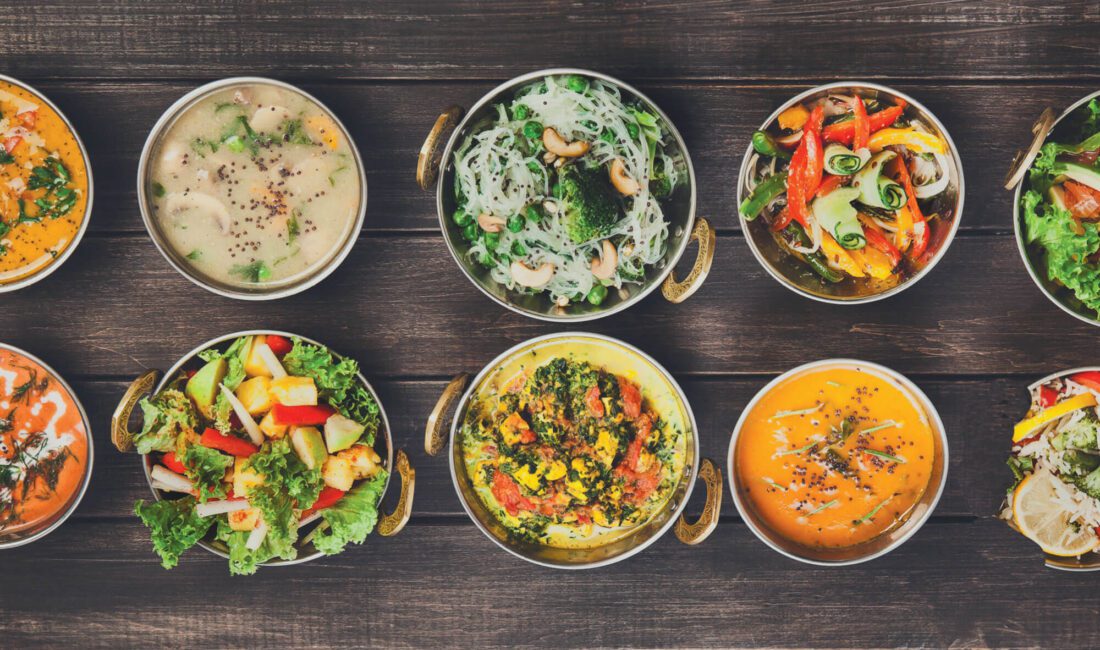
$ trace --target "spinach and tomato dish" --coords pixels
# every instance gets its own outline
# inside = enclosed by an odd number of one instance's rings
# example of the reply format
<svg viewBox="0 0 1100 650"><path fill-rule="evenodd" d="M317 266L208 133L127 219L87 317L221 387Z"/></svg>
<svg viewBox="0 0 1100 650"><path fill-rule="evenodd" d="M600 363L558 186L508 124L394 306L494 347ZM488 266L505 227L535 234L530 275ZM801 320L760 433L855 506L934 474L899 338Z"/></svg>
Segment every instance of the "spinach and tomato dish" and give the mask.
<svg viewBox="0 0 1100 650"><path fill-rule="evenodd" d="M473 125L453 153L455 211L450 215L468 245L464 256L487 269L493 281L523 294L545 294L563 309L572 303L603 304L610 290L644 283L647 269L659 263L666 254L670 228L663 212L668 200L686 180L686 165L669 141L672 136L663 121L638 100L624 98L617 87L602 80L577 75L549 76L523 86L488 110L488 115Z"/></svg>
<svg viewBox="0 0 1100 650"><path fill-rule="evenodd" d="M1048 140L1031 166L1021 199L1022 225L1031 258L1064 300L1094 319L1100 318L1100 165L1096 162L1100 152L1100 99L1093 99L1062 121Z"/></svg>
<svg viewBox="0 0 1100 650"><path fill-rule="evenodd" d="M792 256L806 282L825 293L851 295L875 295L900 284L929 264L944 239L936 234L941 227L949 230L956 206L952 183L953 167L948 143L903 100L852 94L834 94L794 105L780 113L774 124L753 134L744 199L739 208L754 236L772 237L784 255Z"/></svg>
<svg viewBox="0 0 1100 650"><path fill-rule="evenodd" d="M324 554L340 553L348 543L362 543L378 520L378 506L388 474L373 446L381 423L379 406L359 378L356 361L338 357L320 345L275 335L246 336L204 351L157 394L140 402L144 418L143 430L133 438L138 452L154 456L150 479L164 499L135 505L135 511L151 532L154 547L166 569L177 565L180 554L203 539L225 543L232 574L252 574L264 561L296 559L300 535L308 524L320 521L303 539Z"/></svg>
<svg viewBox="0 0 1100 650"><path fill-rule="evenodd" d="M662 419L636 384L591 363L559 355L529 371L521 371L499 391L472 401L461 426L462 453L468 477L484 506L516 540L564 548L581 548L602 545L652 518L668 501L684 469L685 432Z"/></svg>

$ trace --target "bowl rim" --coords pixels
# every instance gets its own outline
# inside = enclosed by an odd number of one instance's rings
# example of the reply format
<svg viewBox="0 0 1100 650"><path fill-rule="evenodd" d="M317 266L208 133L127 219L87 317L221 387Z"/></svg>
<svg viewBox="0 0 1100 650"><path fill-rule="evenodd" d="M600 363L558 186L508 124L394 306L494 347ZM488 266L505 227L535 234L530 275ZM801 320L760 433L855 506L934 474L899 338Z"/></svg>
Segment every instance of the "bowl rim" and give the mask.
<svg viewBox="0 0 1100 650"><path fill-rule="evenodd" d="M697 218L697 179L687 146L681 134L667 114L649 97L630 84L606 74L582 68L556 67L537 70L517 76L496 86L486 93L469 108L449 137L440 157L440 168L436 182L436 206L441 234L453 259L467 279L485 295L497 303L515 313L538 320L559 323L578 323L600 319L627 309L640 301L656 290L675 269L690 243L690 236ZM590 313L557 315L550 313L529 311L493 294L473 277L448 233L447 220L443 206L445 171L449 159L472 119L484 107L498 100L503 94L523 84L543 77L571 74L585 76L606 82L630 93L656 111L682 152L688 174L690 193L687 212L688 217L680 237L681 241L670 260L648 286L644 285L636 291L632 288L630 297L610 307L596 310Z"/></svg>
<svg viewBox="0 0 1100 650"><path fill-rule="evenodd" d="M877 363L851 358L828 358L802 364L784 372L774 378L759 390L743 409L732 432L726 458L729 489L740 518L760 541L784 556L811 565L834 567L855 565L884 556L908 541L928 521L943 495L949 470L950 461L948 437L940 415L935 405L913 381L899 372ZM750 506L743 502L739 494L735 458L738 439L749 414L761 399L786 379L806 371L829 366L865 367L874 370L899 384L918 398L940 441L942 450L942 470L939 484L934 487L934 494L926 510L918 515L907 518L903 525L911 525L910 529L886 546L873 552L849 560L829 561L815 559L794 553L775 543L768 534L757 525L749 514Z"/></svg>
<svg viewBox="0 0 1100 650"><path fill-rule="evenodd" d="M1046 285L1047 280L1041 278L1035 268L1027 249L1022 226L1022 216L1020 212L1020 205L1024 186L1029 180L1025 172L1024 178L1016 185L1013 195L1013 229L1018 251L1025 268L1034 283L1048 300L1057 306L1063 311L1081 321L1094 326L1100 326L1100 316L1093 318L1073 310L1070 306L1065 304L1049 291ZM1094 99L1100 97L1100 89L1085 96L1069 106L1057 117L1051 126L1050 132L1044 140L1043 144L1049 141L1050 133L1066 118L1082 106ZM1028 167L1028 172L1033 165L1033 161Z"/></svg>
<svg viewBox="0 0 1100 650"><path fill-rule="evenodd" d="M166 387L186 363L196 358L199 352L240 337L259 335L277 335L292 339L297 338L305 342L320 346L338 358L348 358L323 343L302 335L280 330L259 328L230 333L213 338L193 348L178 359L170 369L163 373L150 394L156 394ZM393 474L394 451L393 436L385 409L374 388L360 370L356 375L374 399L379 409L380 423L387 445L385 470L387 475L379 500L380 504L388 491ZM326 556L315 549L312 554L300 555L292 560L275 559L260 563L260 567L277 566L289 566L309 562ZM150 454L138 454L141 458L142 466L148 486L156 502L164 499L162 492L153 487L152 483ZM208 542L205 535L197 544L206 550L228 560L229 555ZM300 532L295 547L300 551L302 536Z"/></svg>
<svg viewBox="0 0 1100 650"><path fill-rule="evenodd" d="M455 491L467 515L481 532L498 546L512 555L528 562L551 569L574 570L592 569L616 563L640 553L661 538L677 521L692 496L701 460L701 453L698 426L693 410L682 388L669 371L652 357L631 344L606 335L581 331L567 331L538 336L523 341L507 349L485 365L469 383L454 409L447 448L449 469ZM682 500L672 508L672 512L667 521L648 538L626 551L616 556L594 561L575 564L559 564L531 557L519 551L492 533L474 513L461 488L454 460L460 421L475 391L486 377L495 371L519 352L552 340L590 339L611 345L626 353L635 355L655 368L675 390L675 395L685 410L695 448L694 458L691 468L685 466L679 481L688 481Z"/></svg>
<svg viewBox="0 0 1100 650"><path fill-rule="evenodd" d="M63 513L48 525L24 538L10 542L0 541L0 550L15 548L29 544L44 537L58 528L73 514L86 494L92 476L94 463L94 437L87 414L78 395L59 373L38 357L14 345L0 342L0 349L16 353L37 364L51 376L69 395L75 404L80 415L84 426L87 445L87 462L82 481L73 494Z"/></svg>
<svg viewBox="0 0 1100 650"><path fill-rule="evenodd" d="M26 277L6 284L0 284L0 293L7 293L28 287L46 278L64 264L75 251L83 239L92 216L94 193L94 181L91 160L83 141L72 122L60 108L43 93L33 86L11 76L0 74L0 80L21 88L29 92L52 109L61 119L74 139L84 161L87 179L86 203L80 226L69 245L48 265Z"/></svg>
<svg viewBox="0 0 1100 650"><path fill-rule="evenodd" d="M772 278L788 289L799 295L818 302L841 305L859 305L878 301L897 295L928 275L943 258L953 242L962 220L965 197L965 175L959 151L946 127L931 110L907 94L885 85L866 81L849 80L832 82L804 90L780 105L761 125L760 130L768 128L784 110L818 93L840 88L872 90L902 99L918 111L920 117L927 120L936 127L947 142L951 159L958 171L957 194L954 217L949 230L940 247L927 265L907 280L885 291L865 296L845 299L814 294L797 285L772 266L757 245L749 229L749 222L737 209L737 214L744 238L756 259ZM737 181L737 204L739 207L744 200L745 181L750 171L747 165L754 152L751 142L746 147Z"/></svg>
<svg viewBox="0 0 1100 650"><path fill-rule="evenodd" d="M140 154L137 171L137 187L138 205L146 231L159 252L175 270L194 284L220 296L247 301L266 301L288 297L305 291L327 278L344 262L357 242L365 222L368 193L364 162L350 132L334 111L312 94L295 85L276 79L258 76L235 76L210 81L187 92L171 104L161 115L150 130ZM330 259L314 273L295 283L277 286L269 290L251 291L215 285L189 269L169 252L171 245L164 239L155 223L146 186L146 175L150 170L152 153L171 124L189 108L204 97L224 88L248 84L273 86L299 94L315 104L338 126L347 141L360 180L360 198L358 212L345 240Z"/></svg>

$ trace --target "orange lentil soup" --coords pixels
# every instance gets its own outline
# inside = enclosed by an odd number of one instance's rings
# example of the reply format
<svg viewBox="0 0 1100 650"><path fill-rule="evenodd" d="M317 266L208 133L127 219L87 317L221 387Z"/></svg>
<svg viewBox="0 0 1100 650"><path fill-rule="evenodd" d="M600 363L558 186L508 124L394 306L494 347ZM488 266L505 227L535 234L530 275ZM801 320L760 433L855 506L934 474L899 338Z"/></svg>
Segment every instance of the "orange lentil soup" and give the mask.
<svg viewBox="0 0 1100 650"><path fill-rule="evenodd" d="M840 548L866 542L904 522L929 485L936 451L933 432L923 409L912 395L875 371L848 366L814 369L791 377L771 389L754 406L745 421L736 444L735 461L740 493L763 521L778 534L804 546Z"/></svg>
<svg viewBox="0 0 1100 650"><path fill-rule="evenodd" d="M55 262L77 237L84 219L88 197L88 174L84 156L76 138L63 119L47 102L23 88L0 79L0 285L12 283L38 273Z"/></svg>
<svg viewBox="0 0 1100 650"><path fill-rule="evenodd" d="M38 363L16 352L0 348L0 537L31 528L62 513L82 486L88 462L88 440L82 413L74 398L58 380Z"/></svg>

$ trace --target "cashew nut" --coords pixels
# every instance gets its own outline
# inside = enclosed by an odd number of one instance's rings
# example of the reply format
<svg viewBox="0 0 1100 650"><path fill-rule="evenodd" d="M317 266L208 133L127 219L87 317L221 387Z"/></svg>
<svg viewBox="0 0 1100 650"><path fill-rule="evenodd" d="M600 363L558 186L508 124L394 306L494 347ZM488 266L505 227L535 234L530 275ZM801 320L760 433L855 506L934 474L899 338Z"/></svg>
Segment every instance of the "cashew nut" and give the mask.
<svg viewBox="0 0 1100 650"><path fill-rule="evenodd" d="M625 196L632 196L640 191L640 185L628 175L624 164L621 159L615 159L612 163L610 169L610 177L612 184L619 193Z"/></svg>
<svg viewBox="0 0 1100 650"><path fill-rule="evenodd" d="M510 272L515 282L520 285L531 288L540 288L549 283L555 272L555 265L549 262L545 262L536 269L531 269L521 262L517 260L510 265Z"/></svg>
<svg viewBox="0 0 1100 650"><path fill-rule="evenodd" d="M604 240L602 243L601 257L592 259L590 265L590 269L593 275L602 280L606 280L611 278L615 275L618 264L618 255L615 246L608 240Z"/></svg>
<svg viewBox="0 0 1100 650"><path fill-rule="evenodd" d="M579 140L568 143L551 127L548 127L543 130L542 140L545 147L548 151L555 154L560 157L565 157L569 158L582 156L587 152L590 146L587 142Z"/></svg>
<svg viewBox="0 0 1100 650"><path fill-rule="evenodd" d="M477 220L479 225L484 231L492 233L500 232L502 230L506 223L504 219L485 213L481 213Z"/></svg>

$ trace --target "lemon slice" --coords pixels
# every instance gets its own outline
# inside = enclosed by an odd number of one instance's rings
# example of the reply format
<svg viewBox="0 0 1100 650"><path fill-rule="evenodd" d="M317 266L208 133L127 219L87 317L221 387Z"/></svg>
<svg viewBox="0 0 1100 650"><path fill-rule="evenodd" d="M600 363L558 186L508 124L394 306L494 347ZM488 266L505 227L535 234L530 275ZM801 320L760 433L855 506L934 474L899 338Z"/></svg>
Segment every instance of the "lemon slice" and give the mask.
<svg viewBox="0 0 1100 650"><path fill-rule="evenodd" d="M1074 527L1071 522L1071 515L1058 503L1055 482L1060 480L1047 470L1039 470L1022 481L1015 491L1013 501L1013 515L1016 525L1024 535L1041 546L1047 554L1063 557L1075 557L1094 550L1100 547L1100 540L1095 531L1086 526Z"/></svg>

